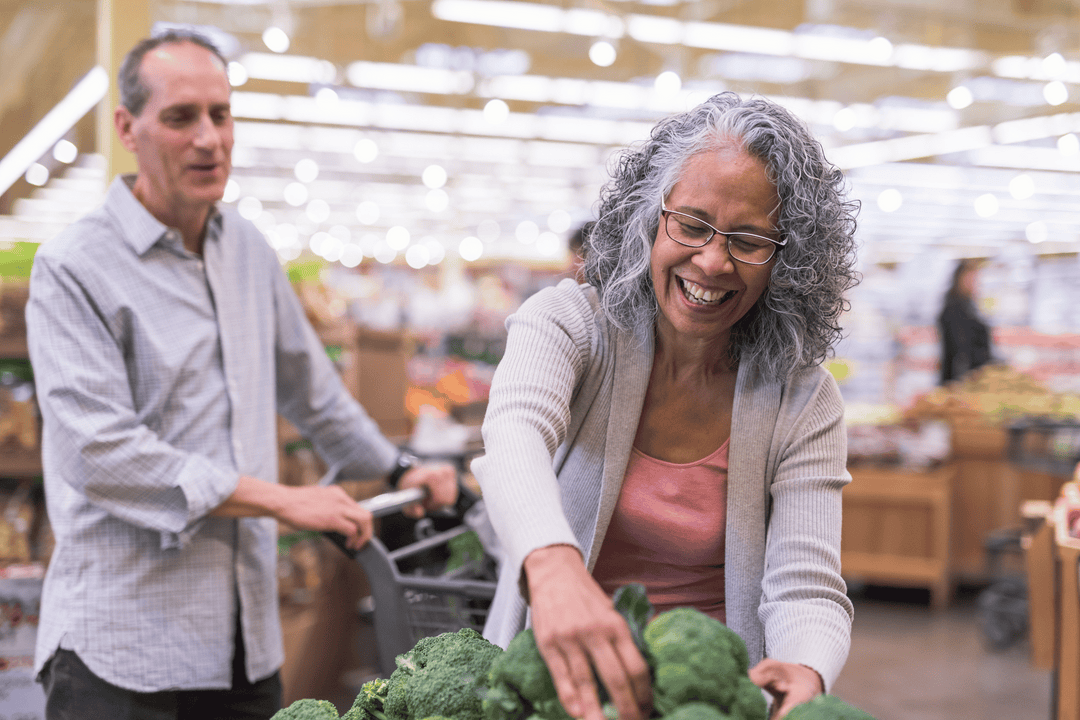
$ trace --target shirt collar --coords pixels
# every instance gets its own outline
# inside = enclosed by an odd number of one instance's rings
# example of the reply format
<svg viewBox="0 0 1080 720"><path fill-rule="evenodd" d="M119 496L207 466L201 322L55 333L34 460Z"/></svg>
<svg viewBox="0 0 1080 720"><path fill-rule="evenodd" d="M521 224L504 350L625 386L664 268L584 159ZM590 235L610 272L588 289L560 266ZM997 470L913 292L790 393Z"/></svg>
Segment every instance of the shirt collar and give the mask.
<svg viewBox="0 0 1080 720"><path fill-rule="evenodd" d="M131 192L137 175L125 174L116 177L108 189L105 204L116 218L120 234L138 255L142 255L159 242L167 243L183 250L183 244L178 230L169 227L153 216ZM208 217L205 242L217 240L221 232L223 217L215 204L211 209Z"/></svg>

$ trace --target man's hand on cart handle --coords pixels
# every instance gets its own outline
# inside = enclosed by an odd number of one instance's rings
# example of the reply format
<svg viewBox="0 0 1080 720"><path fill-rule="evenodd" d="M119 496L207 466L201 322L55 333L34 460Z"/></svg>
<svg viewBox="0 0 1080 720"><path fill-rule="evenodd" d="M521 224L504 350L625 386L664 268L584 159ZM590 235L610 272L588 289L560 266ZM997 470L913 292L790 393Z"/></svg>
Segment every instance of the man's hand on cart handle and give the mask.
<svg viewBox="0 0 1080 720"><path fill-rule="evenodd" d="M457 501L458 487L455 467L448 463L420 463L405 471L401 476L397 486L401 490L412 488L422 488L427 492L424 500L405 507L402 511L405 516L415 519L421 517L428 511L435 511L452 505Z"/></svg>
<svg viewBox="0 0 1080 720"><path fill-rule="evenodd" d="M365 545L372 536L373 520L371 512L359 504L340 486L285 486L242 475L232 495L209 514L220 517L273 517L297 529L339 533L346 548L357 550Z"/></svg>

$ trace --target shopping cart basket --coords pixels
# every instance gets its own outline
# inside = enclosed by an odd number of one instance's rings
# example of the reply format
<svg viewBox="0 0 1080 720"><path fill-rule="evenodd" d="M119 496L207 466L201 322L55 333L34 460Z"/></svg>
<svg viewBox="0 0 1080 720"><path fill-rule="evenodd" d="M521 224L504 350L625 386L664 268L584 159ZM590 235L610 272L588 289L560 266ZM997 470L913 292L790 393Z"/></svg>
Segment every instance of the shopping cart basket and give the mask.
<svg viewBox="0 0 1080 720"><path fill-rule="evenodd" d="M1013 423L1009 427L1009 437L1008 456L1011 462L1022 468L1065 477L1071 476L1080 460L1080 422L1053 421L1040 418L1028 418Z"/></svg>
<svg viewBox="0 0 1080 720"><path fill-rule="evenodd" d="M372 616L380 670L386 678L395 668L395 658L413 647L419 639L468 627L482 631L496 586L494 561L489 557L471 556L460 565L448 569L456 555L450 547L472 529L465 519L466 511L476 514L482 502L462 486L463 500L452 510L412 523L411 536L402 541L401 523L386 527L358 552L346 547L344 537L336 533L325 533L337 546L361 565L368 580L374 605ZM423 499L423 489L411 488L383 494L360 502L377 518L393 518L403 507ZM332 470L323 480L323 484L336 481Z"/></svg>

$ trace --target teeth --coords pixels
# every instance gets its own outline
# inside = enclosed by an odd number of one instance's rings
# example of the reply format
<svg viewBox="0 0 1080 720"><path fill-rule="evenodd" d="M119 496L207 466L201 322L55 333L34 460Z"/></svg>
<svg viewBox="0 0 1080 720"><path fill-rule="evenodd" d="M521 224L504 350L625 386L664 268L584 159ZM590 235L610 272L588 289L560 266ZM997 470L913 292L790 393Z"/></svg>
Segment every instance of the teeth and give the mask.
<svg viewBox="0 0 1080 720"><path fill-rule="evenodd" d="M731 292L711 291L707 290L693 282L680 278L679 279L680 284L686 296L702 304L718 304Z"/></svg>

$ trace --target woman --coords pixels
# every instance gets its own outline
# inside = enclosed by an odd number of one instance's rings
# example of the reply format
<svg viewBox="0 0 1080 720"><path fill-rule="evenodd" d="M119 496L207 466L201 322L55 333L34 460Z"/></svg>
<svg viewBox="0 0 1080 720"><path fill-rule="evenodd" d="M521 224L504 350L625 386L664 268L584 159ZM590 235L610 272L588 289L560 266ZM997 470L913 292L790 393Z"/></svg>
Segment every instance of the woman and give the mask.
<svg viewBox="0 0 1080 720"><path fill-rule="evenodd" d="M774 694L775 718L830 686L847 658L852 613L839 563L841 488L847 481L846 442L839 389L819 364L838 337L844 292L853 285L854 204L842 201L843 178L800 122L771 102L725 93L656 125L648 141L623 153L601 197L599 216L587 239L584 285L567 280L532 297L508 321L508 347L495 375L483 428L486 454L472 465L507 556L485 635L503 646L530 620L564 706L574 717L601 720L592 667L607 688L623 720L643 718L649 706L649 674L609 596L618 585L640 580L658 609L689 604L722 619L747 642L754 681Z"/></svg>
<svg viewBox="0 0 1080 720"><path fill-rule="evenodd" d="M974 303L980 265L976 260L962 259L954 270L951 285L946 295L938 321L941 339L941 384L962 379L967 373L992 361L990 329L979 316Z"/></svg>

